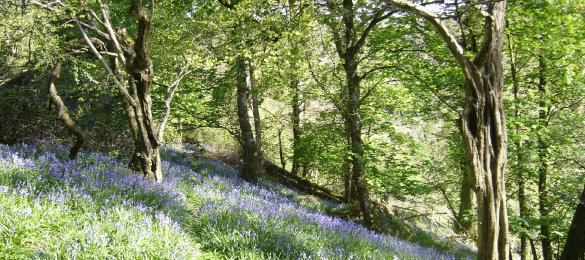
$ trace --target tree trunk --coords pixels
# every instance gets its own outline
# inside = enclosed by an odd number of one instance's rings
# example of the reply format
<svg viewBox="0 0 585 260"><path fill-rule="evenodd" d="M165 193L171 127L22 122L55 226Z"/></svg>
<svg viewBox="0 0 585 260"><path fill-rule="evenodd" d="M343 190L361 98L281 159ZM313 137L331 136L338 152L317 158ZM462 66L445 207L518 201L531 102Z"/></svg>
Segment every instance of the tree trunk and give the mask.
<svg viewBox="0 0 585 260"><path fill-rule="evenodd" d="M338 202L343 202L343 196L337 194L333 191L329 189L318 184L312 182L304 178L294 175L286 171L286 169L280 168L271 162L267 161L267 162L263 164L263 168L267 175L277 178L279 182L305 192L309 194L315 195L319 197L332 200Z"/></svg>
<svg viewBox="0 0 585 260"><path fill-rule="evenodd" d="M456 217L458 224L455 230L458 233L464 233L469 234L472 228L473 223L471 217L472 213L473 201L473 191L471 185L468 178L466 162L462 162L461 165L462 178L461 183L461 188L459 196L460 198L460 205L458 214Z"/></svg>
<svg viewBox="0 0 585 260"><path fill-rule="evenodd" d="M528 209L526 203L525 183L524 176L525 169L524 164L524 160L522 148L523 144L518 137L516 141L517 153L518 167L517 171L518 185L518 198L520 215L520 219L525 220L528 216ZM514 100L518 100L518 96L519 86L517 78L517 73L516 64L515 60L511 60L511 69L513 88ZM520 254L521 260L527 260L528 254L528 244L527 237L525 233L520 233ZM520 127L518 122L515 126L515 131L519 137ZM520 115L519 109L516 105L515 108L515 115L518 119ZM525 230L529 228L523 220L520 227ZM510 52L512 52L512 47L511 42L510 45ZM506 26L509 26L506 21ZM510 43L510 38L508 41Z"/></svg>
<svg viewBox="0 0 585 260"><path fill-rule="evenodd" d="M135 151L128 166L143 172L146 179L162 182L162 174L158 140L154 123L152 117L150 92L153 76L152 62L148 50L148 42L151 31L152 18L154 14L154 6L151 6L150 15L144 11L141 0L132 0L129 12L138 22L138 34L134 45L130 45L129 38L123 29L117 28L115 33L110 23L111 19L107 2L99 2L103 19L103 24L109 33L108 37L113 44L119 60L130 77L126 86L120 72L115 67L116 75L105 60L97 50L81 26L77 18L73 17L76 26L83 36L85 43L100 62L112 78L122 95L125 110L128 117L135 144Z"/></svg>
<svg viewBox="0 0 585 260"><path fill-rule="evenodd" d="M307 178L311 177L309 175L310 166L309 163L305 162L303 162L302 167L303 171L302 169L302 176L303 178Z"/></svg>
<svg viewBox="0 0 585 260"><path fill-rule="evenodd" d="M504 173L507 160L507 133L503 103L504 78L501 58L502 50L504 17L506 1L489 3L488 12L493 20L486 18L486 38L491 36L492 40L488 42L484 42L480 51L473 62L466 58L464 73L466 77L465 89L466 100L462 114L463 132L469 166L469 177L476 194L478 205L478 259L497 259L504 260L508 258L508 222Z"/></svg>
<svg viewBox="0 0 585 260"><path fill-rule="evenodd" d="M500 64L486 64L485 70L481 71L474 68L471 70L478 81L466 80L466 102L462 116L464 127L462 134L466 145L467 158L470 164L469 173L470 181L475 191L478 205L478 219L479 223L478 234L478 259L507 259L508 237L508 222L506 204L506 195L504 177L507 145L506 126L502 101L503 77Z"/></svg>
<svg viewBox="0 0 585 260"><path fill-rule="evenodd" d="M357 188L353 180L352 165L352 158L346 154L343 159L343 168L342 168L344 175L344 194L345 202L349 204L356 204L356 207L359 202ZM344 116L345 131L347 147L346 148L349 155L352 148L350 127L348 118L347 112Z"/></svg>
<svg viewBox="0 0 585 260"><path fill-rule="evenodd" d="M301 111L300 106L301 106L299 84L299 80L293 80L291 83L291 87L293 92L292 101L293 115L292 113L293 141L293 150L292 165L291 174L298 176L299 172L301 155L302 153L300 145L301 138L300 119L300 115Z"/></svg>
<svg viewBox="0 0 585 260"><path fill-rule="evenodd" d="M507 161L507 132L503 104L504 78L502 64L502 54L503 32L506 1L489 2L485 14L485 33L481 47L473 61L467 56L458 41L436 15L425 8L412 2L393 0L384 0L395 7L411 12L423 17L435 27L447 45L463 72L465 79L465 102L461 116L462 127L461 132L465 143L468 166L469 180L476 194L478 209L478 260L495 259L506 260L508 256L508 223L504 171Z"/></svg>
<svg viewBox="0 0 585 260"><path fill-rule="evenodd" d="M62 60L59 58L53 70L49 81L48 88L48 92L50 101L56 105L57 113L57 119L63 122L67 129L73 132L76 137L76 141L74 145L70 150L69 158L74 161L84 141L83 131L76 125L74 121L70 118L68 109L58 94L55 83L60 76L61 71L62 67Z"/></svg>
<svg viewBox="0 0 585 260"><path fill-rule="evenodd" d="M465 88L466 100L462 114L462 133L465 143L469 168L470 181L476 193L478 206L478 259L498 259L503 260L508 258L508 223L504 174L507 158L507 138L505 116L503 105L503 83L504 79L501 60L504 16L506 1L489 4L488 10L494 21L486 21L486 38L491 36L491 42L485 42L480 51L473 62L466 58L464 70L466 78Z"/></svg>
<svg viewBox="0 0 585 260"><path fill-rule="evenodd" d="M525 184L524 180L520 180L518 185L519 185L518 197L520 214L520 218L523 220L528 217L528 209L526 203ZM526 234L522 233L520 235L520 252L521 260L527 260L528 254L528 243ZM528 227L523 221L521 225L522 229L527 229Z"/></svg>
<svg viewBox="0 0 585 260"><path fill-rule="evenodd" d="M355 64L355 60L351 59L346 59L346 63L350 63L346 68L346 74L350 101L349 112L350 110L349 122L351 134L352 166L352 178L356 185L360 206L363 215L364 223L368 228L376 230L379 228L370 204L369 192L365 178L364 165L364 159L363 142L361 138L362 125L360 111L360 89L359 80L355 73L355 66L353 69L351 64Z"/></svg>
<svg viewBox="0 0 585 260"><path fill-rule="evenodd" d="M250 120L248 109L249 87L248 83L249 81L249 76L247 73L247 61L239 57L236 62L237 72L237 98L238 116L243 147L243 156L244 164L241 173L241 178L247 181L255 183L258 181L258 159L259 155Z"/></svg>
<svg viewBox="0 0 585 260"><path fill-rule="evenodd" d="M548 144L545 136L539 133L538 136L539 149L538 147L539 165L539 181L538 186L539 202L540 224L541 241L543 257L543 260L552 260L552 249L549 220L548 221L549 212L547 183L548 171L548 164L547 160L548 154ZM547 105L545 100L546 92L546 78L545 74L546 70L546 65L542 56L539 59L539 79L538 90L542 97L539 103L539 124L545 127L548 125L547 118Z"/></svg>
<svg viewBox="0 0 585 260"><path fill-rule="evenodd" d="M182 79L188 74L195 70L191 70L185 71L184 68L181 68L181 71L174 80L172 84L166 87L166 97L164 102L165 110L163 118L162 118L158 128L158 140L162 143L164 143L164 130L167 122L171 115L171 102L173 98L175 92L178 88ZM180 137L182 141L181 123L180 122L178 128Z"/></svg>
<svg viewBox="0 0 585 260"><path fill-rule="evenodd" d="M255 135L256 142L257 146L257 150L260 156L262 155L262 135L261 122L259 108L260 103L257 96L258 94L258 90L257 88L258 84L254 76L254 68L250 63L249 67L250 79L251 86L252 108L254 121Z"/></svg>
<svg viewBox="0 0 585 260"><path fill-rule="evenodd" d="M382 12L378 12L374 19L370 20L369 24L360 37L358 37L354 22L356 14L354 11L354 4L352 0L343 0L343 35L333 27L336 49L339 56L343 61L343 65L346 75L345 83L347 84L341 96L348 98L349 100L343 103L349 115L345 117L346 123L349 128L351 143L352 179L356 186L359 203L363 216L365 226L376 231L379 227L372 208L365 176L364 165L364 154L362 136L362 125L360 111L361 104L360 87L360 83L363 78L358 75L357 72L360 61L358 54L372 28L378 23L383 20L382 16Z"/></svg>
<svg viewBox="0 0 585 260"><path fill-rule="evenodd" d="M563 251L561 255L560 260L585 260L585 193L585 186L579 198L578 204L570 226L566 242Z"/></svg>
<svg viewBox="0 0 585 260"><path fill-rule="evenodd" d="M279 155L281 163L283 169L286 169L286 160L284 154L283 146L282 141L282 129L279 129L278 133L279 149Z"/></svg>
<svg viewBox="0 0 585 260"><path fill-rule="evenodd" d="M533 258L533 260L538 260L538 254L536 248L536 246L533 239L529 239L530 247L531 245L531 250Z"/></svg>
<svg viewBox="0 0 585 260"><path fill-rule="evenodd" d="M346 156L344 156L343 161L343 165L342 169L344 176L344 194L345 202L349 204L353 203L355 201L352 201L356 194L354 192L353 194L352 186L355 186L352 180L352 162L350 157ZM346 131L347 135L347 148L348 152L351 151L351 138L349 134L349 131Z"/></svg>
<svg viewBox="0 0 585 260"><path fill-rule="evenodd" d="M145 178L158 182L162 182L162 175L160 155L160 145L151 110L152 102L150 94L153 78L153 70L152 61L149 56L148 43L151 30L151 26L153 13L147 14L142 5L142 1L138 0L133 0L129 9L129 13L138 21L138 35L133 46L124 54L127 61L126 68L128 75L130 75L129 86L133 91L134 100L133 104L129 102L132 112L136 121L137 130L135 144L135 151L133 157L133 166L139 166Z"/></svg>

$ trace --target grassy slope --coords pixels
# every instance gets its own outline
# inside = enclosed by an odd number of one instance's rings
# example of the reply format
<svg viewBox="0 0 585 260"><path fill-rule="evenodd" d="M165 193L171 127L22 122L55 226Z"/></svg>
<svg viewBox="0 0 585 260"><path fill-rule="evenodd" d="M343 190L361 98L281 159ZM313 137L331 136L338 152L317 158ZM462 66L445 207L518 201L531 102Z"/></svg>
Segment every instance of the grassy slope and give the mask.
<svg viewBox="0 0 585 260"><path fill-rule="evenodd" d="M165 149L163 167L166 181L161 185L149 183L124 168L124 164L102 153L85 153L75 162L66 160L67 152L63 147L38 144L9 147L0 145L0 259L25 259L38 258L61 259L336 259L456 259L474 257L461 248L454 249L448 254L442 254L433 249L421 247L392 237L373 233L354 223L329 217L317 209L333 209L344 206L326 202L312 203L312 209L292 199L303 195L276 184L264 183L258 186L246 183L239 179L235 170L213 161L194 161L186 153Z"/></svg>

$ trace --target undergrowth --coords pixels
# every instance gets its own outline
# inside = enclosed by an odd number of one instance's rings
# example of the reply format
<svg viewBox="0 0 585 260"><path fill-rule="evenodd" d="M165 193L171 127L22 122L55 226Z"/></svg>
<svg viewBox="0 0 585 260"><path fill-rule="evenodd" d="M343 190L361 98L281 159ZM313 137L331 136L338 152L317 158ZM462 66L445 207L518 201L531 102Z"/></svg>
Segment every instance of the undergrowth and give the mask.
<svg viewBox="0 0 585 260"><path fill-rule="evenodd" d="M432 248L426 248L393 237L372 232L355 223L327 216L323 211L339 210L347 206L315 199L280 185L261 181L261 185L251 185L238 178L236 171L220 163L208 160L198 161L191 158L183 151L163 149L164 183L158 184L150 183L125 168L124 163L104 153L80 153L77 161L68 161L66 148L56 145L39 143L31 145L22 144L11 147L0 145L0 259L258 259L450 259L473 258L472 254L456 248L447 253L440 253Z"/></svg>

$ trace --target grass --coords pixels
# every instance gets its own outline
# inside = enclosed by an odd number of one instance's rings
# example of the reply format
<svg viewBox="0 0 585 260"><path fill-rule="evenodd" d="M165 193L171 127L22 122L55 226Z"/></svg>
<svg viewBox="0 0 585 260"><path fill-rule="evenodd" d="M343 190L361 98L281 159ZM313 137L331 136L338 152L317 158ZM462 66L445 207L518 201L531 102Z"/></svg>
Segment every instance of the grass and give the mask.
<svg viewBox="0 0 585 260"><path fill-rule="evenodd" d="M327 216L322 211L341 210L348 206L315 199L277 184L261 180L260 185L251 185L238 178L235 170L215 161L195 161L182 151L167 149L163 151L164 183L159 185L145 181L125 168L123 163L103 153L81 153L77 161L67 161L67 149L57 145L40 143L31 145L22 144L12 147L0 145L0 259L249 259L457 259L474 258L473 254L455 247L450 252L442 253L388 236L369 231L358 224Z"/></svg>

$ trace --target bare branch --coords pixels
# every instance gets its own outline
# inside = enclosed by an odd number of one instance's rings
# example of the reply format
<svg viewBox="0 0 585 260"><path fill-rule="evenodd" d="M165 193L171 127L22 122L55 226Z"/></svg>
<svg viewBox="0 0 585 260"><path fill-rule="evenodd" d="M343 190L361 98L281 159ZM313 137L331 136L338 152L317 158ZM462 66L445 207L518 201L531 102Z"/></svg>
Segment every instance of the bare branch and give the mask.
<svg viewBox="0 0 585 260"><path fill-rule="evenodd" d="M100 24L105 25L104 23L98 16L94 11L86 6L85 8L87 12L89 12L92 17L97 20ZM101 6L101 3L100 4Z"/></svg>
<svg viewBox="0 0 585 260"><path fill-rule="evenodd" d="M128 91L116 77L107 63L96 49L87 35L81 26L77 18L73 17L75 23L77 28L83 36L84 39L92 52L100 62L104 68L108 73L110 75L114 76L113 79L116 85L125 98L129 104L135 107L136 103Z"/></svg>
<svg viewBox="0 0 585 260"><path fill-rule="evenodd" d="M126 67L127 63L122 50L115 34L111 25L110 21L110 17L109 8L107 4L103 4L101 0L97 0L97 1L100 5L102 14L104 21L104 23L103 23L107 30L113 43L117 53L119 54L118 58L119 58L123 66Z"/></svg>
<svg viewBox="0 0 585 260"><path fill-rule="evenodd" d="M87 54L90 52L87 50L72 50L63 54L70 55L76 55ZM118 54L116 53L109 52L105 51L101 51L98 53L105 55L116 57L118 57Z"/></svg>
<svg viewBox="0 0 585 260"><path fill-rule="evenodd" d="M159 140L163 140L164 129L169 117L170 117L171 108L170 106L173 96L181 81L184 77L194 71L196 70L194 69L189 70L184 72L184 68L181 68L181 71L174 81L170 86L166 85L167 91L167 96L164 102L165 106L165 114L159 126L159 130L158 135Z"/></svg>
<svg viewBox="0 0 585 260"><path fill-rule="evenodd" d="M85 23L80 21L79 22L80 24L90 30L96 33L107 40L111 40L110 36L107 34L103 32L96 27Z"/></svg>
<svg viewBox="0 0 585 260"><path fill-rule="evenodd" d="M56 1L46 4L41 3L35 0L30 0L29 2L33 4L38 6L43 9L46 9L54 13L56 12L55 9L51 6L55 5L58 5L62 7L66 7L65 6L62 2L58 1Z"/></svg>

